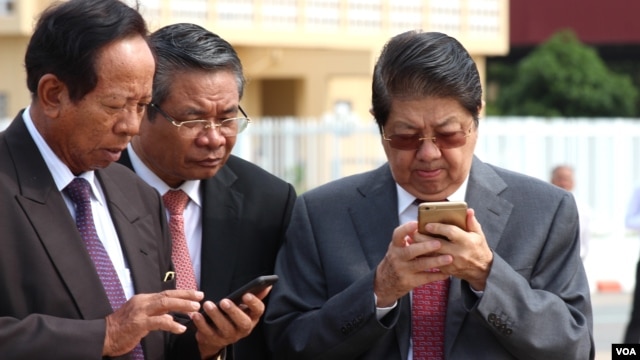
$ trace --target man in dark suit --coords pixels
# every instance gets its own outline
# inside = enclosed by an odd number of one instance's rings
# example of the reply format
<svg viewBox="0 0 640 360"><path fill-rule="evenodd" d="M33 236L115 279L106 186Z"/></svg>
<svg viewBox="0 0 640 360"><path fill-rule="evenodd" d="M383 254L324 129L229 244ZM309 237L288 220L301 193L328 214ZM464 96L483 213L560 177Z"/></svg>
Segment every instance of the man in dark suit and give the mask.
<svg viewBox="0 0 640 360"><path fill-rule="evenodd" d="M209 337L200 336L197 341L168 312L192 313L199 309L203 294L193 290L176 290L171 255L171 241L161 200L156 191L115 161L138 130L145 107L150 101L155 61L146 40L147 26L136 10L117 0L72 0L49 7L40 17L26 52L27 85L32 94L32 104L18 114L6 131L0 133L0 337L0 355L7 359L97 359L101 358L144 359L196 359L213 356L218 350L208 343ZM244 314L239 311L230 315L234 319ZM262 306L259 301L249 306Z"/></svg>
<svg viewBox="0 0 640 360"><path fill-rule="evenodd" d="M134 170L143 179L164 195L176 191L183 193L187 203L184 213L184 233L178 236L185 239L193 268L177 272L178 281L193 276L195 285L205 293L206 299L217 301L255 277L273 273L275 258L289 221L296 195L292 186L255 165L230 154L238 136L250 121L239 105L245 83L240 60L231 45L223 39L199 26L191 24L174 24L158 30L150 36L150 43L157 55L157 65L153 87L153 101L137 135L119 161ZM246 321L232 322L223 314L238 307L226 298L217 305L209 300L202 305L214 323L208 326L200 315L193 318L199 330L217 336L216 346L227 346L227 358L252 360L270 359L260 321L264 308L248 308ZM246 294L244 300L258 300L267 296L268 290L256 295ZM174 235L174 248L178 244Z"/></svg>
<svg viewBox="0 0 640 360"><path fill-rule="evenodd" d="M278 359L441 359L456 360L479 359L588 359L594 357L590 292L580 255L577 208L571 194L545 182L484 163L474 155L482 101L481 83L474 61L458 41L441 33L410 32L397 35L386 44L375 66L373 78L372 113L378 125L388 163L375 170L331 182L298 197L286 239L276 261L276 272L280 277L280 285L273 290L265 318L270 345ZM442 223L430 223L418 232L416 202L467 201L466 229ZM446 237L427 236L422 231Z"/></svg>

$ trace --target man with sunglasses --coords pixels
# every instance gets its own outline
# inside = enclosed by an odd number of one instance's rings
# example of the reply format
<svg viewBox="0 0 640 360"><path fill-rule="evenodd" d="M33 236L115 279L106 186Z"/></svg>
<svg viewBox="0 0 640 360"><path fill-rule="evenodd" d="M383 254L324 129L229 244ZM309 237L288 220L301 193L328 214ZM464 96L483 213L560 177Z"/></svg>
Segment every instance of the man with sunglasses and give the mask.
<svg viewBox="0 0 640 360"><path fill-rule="evenodd" d="M265 317L270 346L278 359L462 359L593 359L592 318L589 287L580 256L577 208L571 194L546 182L486 164L474 155L482 106L481 81L474 61L458 41L441 33L410 31L393 37L385 46L374 69L371 112L379 127L388 162L377 169L330 183L298 196L284 245L275 264L280 281L273 291ZM443 223L428 223L419 231L417 222L418 202L467 201L466 230Z"/></svg>
<svg viewBox="0 0 640 360"><path fill-rule="evenodd" d="M161 28L150 36L150 46L156 54L156 71L154 75L152 100L140 127L139 135L134 137L120 162L132 169L163 196L168 213L169 225L174 228L174 204L181 199L184 209L175 210L181 221L178 232L172 232L177 288L198 288L205 293L204 311L213 322L208 324L201 313L190 314L197 331L207 337L196 336L199 340L208 339L229 359L270 359L260 321L265 307L263 301L269 289L254 295L245 293L242 305L237 305L224 297L254 278L273 273L275 259L289 221L296 195L291 185L258 167L231 154L236 139L251 121L240 106L245 83L240 60L232 47L227 41L199 26L191 24L175 24Z"/></svg>

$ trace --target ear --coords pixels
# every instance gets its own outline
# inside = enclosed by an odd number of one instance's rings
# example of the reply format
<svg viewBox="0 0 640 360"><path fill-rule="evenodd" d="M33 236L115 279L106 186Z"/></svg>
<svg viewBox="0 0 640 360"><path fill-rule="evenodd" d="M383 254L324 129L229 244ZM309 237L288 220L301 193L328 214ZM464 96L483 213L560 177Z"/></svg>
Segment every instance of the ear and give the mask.
<svg viewBox="0 0 640 360"><path fill-rule="evenodd" d="M484 112L486 105L486 103L483 99L480 106L478 109L478 114L483 114L483 110Z"/></svg>
<svg viewBox="0 0 640 360"><path fill-rule="evenodd" d="M65 84L53 74L46 74L40 78L37 90L37 100L47 117L52 118L58 117L62 106L69 101L67 88Z"/></svg>

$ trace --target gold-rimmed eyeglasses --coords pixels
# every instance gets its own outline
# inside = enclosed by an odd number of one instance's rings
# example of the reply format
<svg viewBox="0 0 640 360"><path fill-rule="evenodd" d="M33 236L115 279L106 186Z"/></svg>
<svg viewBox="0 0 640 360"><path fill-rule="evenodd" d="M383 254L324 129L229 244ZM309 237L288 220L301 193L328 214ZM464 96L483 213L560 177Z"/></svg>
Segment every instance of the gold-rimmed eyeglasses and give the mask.
<svg viewBox="0 0 640 360"><path fill-rule="evenodd" d="M425 137L421 134L417 133L413 134L395 134L387 136L382 128L382 136L384 140L388 141L390 146L395 149L402 150L415 150L419 149L423 141L430 140L440 149L450 149L460 147L465 145L468 137L470 136L473 126L473 124L466 130L442 133L435 133L433 137Z"/></svg>
<svg viewBox="0 0 640 360"><path fill-rule="evenodd" d="M218 122L209 120L202 119L178 121L173 118L164 111L157 105L151 102L150 106L157 110L161 115L173 125L177 127L180 135L186 138L196 138L207 134L208 130L212 128L217 129L222 136L227 137L233 137L240 133L246 129L251 120L240 106L237 106L243 117L231 118L225 119Z"/></svg>

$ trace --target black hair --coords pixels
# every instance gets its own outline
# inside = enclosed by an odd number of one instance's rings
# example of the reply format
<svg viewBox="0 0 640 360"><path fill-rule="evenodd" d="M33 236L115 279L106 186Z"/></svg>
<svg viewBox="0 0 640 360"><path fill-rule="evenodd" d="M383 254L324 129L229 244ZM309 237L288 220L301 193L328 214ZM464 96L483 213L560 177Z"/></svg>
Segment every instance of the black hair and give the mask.
<svg viewBox="0 0 640 360"><path fill-rule="evenodd" d="M49 73L55 75L68 87L71 101L77 102L96 87L98 79L95 63L100 50L105 46L117 40L139 35L146 39L148 32L146 23L140 13L134 8L118 0L71 0L51 5L41 14L27 48L25 59L25 64L27 75L27 86L33 97L37 96L38 84L42 76Z"/></svg>
<svg viewBox="0 0 640 360"><path fill-rule="evenodd" d="M455 39L442 33L432 32L408 31L395 36L388 41L384 47L374 69L372 88L372 111L380 130L387 123L392 99L417 99L429 96L456 99L472 116L477 127L479 114L482 104L482 89L479 75L476 65L464 47Z"/></svg>

